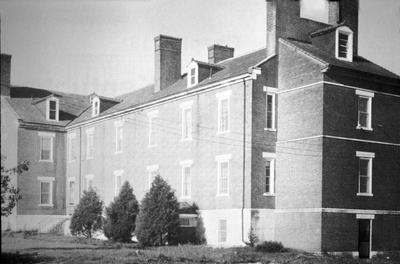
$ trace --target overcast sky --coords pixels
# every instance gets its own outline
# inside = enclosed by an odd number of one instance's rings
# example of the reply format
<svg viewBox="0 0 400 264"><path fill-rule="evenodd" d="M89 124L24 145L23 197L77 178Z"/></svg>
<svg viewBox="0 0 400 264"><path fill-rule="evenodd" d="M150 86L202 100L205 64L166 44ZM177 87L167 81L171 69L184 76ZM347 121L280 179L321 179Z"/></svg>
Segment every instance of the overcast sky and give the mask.
<svg viewBox="0 0 400 264"><path fill-rule="evenodd" d="M154 60L154 37L160 33L183 38L182 61L182 72L192 58L207 61L207 46L216 43L235 47L235 56L265 47L265 21L266 15L265 0L34 0L0 0L1 24L1 52L12 54L12 65L11 82L15 85L22 85L85 94L93 92L108 96L114 96L134 90L153 82ZM400 75L400 0L360 0L360 26L359 47L361 55Z"/></svg>

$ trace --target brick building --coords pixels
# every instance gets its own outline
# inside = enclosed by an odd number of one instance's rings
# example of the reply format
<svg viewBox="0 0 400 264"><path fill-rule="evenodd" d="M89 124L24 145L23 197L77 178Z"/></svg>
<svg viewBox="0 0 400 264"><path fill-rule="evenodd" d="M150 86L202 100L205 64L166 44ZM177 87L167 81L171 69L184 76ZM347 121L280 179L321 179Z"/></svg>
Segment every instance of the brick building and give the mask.
<svg viewBox="0 0 400 264"><path fill-rule="evenodd" d="M18 186L28 194L17 206L17 218L39 219L34 223L43 225L42 218L53 215L64 219L78 202L82 191L90 186L96 189L107 204L115 197L123 181L129 180L139 200L146 193L154 176L160 174L174 188L180 202L195 202L199 205L208 243L217 246L243 245L252 227L260 240L278 240L288 247L320 252L350 252L367 258L376 251L400 250L400 77L358 55L358 1L350 0L333 1L323 0L267 0L267 48L234 58L234 48L212 44L208 49L208 62L193 60L187 65L187 73L181 74L181 39L162 35L155 38L155 84L115 98L108 98L97 95L81 96L30 88L2 86L2 121L4 109L10 109L8 118L14 122L13 126L2 127L2 147L4 129L18 141L17 156L19 161L26 159L36 161L31 170L18 178ZM51 155L52 161L43 162L41 155ZM46 204L36 204L39 199L45 199ZM58 218L52 224L60 223Z"/></svg>

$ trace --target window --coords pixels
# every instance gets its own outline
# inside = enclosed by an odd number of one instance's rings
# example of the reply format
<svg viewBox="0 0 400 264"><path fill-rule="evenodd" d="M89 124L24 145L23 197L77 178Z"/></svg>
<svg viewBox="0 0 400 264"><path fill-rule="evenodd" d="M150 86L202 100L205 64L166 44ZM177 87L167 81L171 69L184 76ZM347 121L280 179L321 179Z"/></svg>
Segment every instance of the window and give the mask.
<svg viewBox="0 0 400 264"><path fill-rule="evenodd" d="M93 182L94 176L93 174L90 174L85 176L86 180L85 190L88 191L92 188L94 188Z"/></svg>
<svg viewBox="0 0 400 264"><path fill-rule="evenodd" d="M69 205L74 205L75 203L75 180L69 180Z"/></svg>
<svg viewBox="0 0 400 264"><path fill-rule="evenodd" d="M99 115L100 111L100 101L99 97L96 96L92 98L92 116L94 117Z"/></svg>
<svg viewBox="0 0 400 264"><path fill-rule="evenodd" d="M180 165L182 168L182 191L181 198L190 198L191 196L191 168L193 161L191 160L180 161Z"/></svg>
<svg viewBox="0 0 400 264"><path fill-rule="evenodd" d="M219 93L216 95L218 100L218 134L229 132L230 126L230 100L231 91L229 90L224 92Z"/></svg>
<svg viewBox="0 0 400 264"><path fill-rule="evenodd" d="M266 92L266 130L268 130L275 131L276 129L275 125L276 111L276 107L275 105L277 88L268 87L264 87L264 91Z"/></svg>
<svg viewBox="0 0 400 264"><path fill-rule="evenodd" d="M148 113L149 131L149 147L156 146L157 142L157 130L155 126L156 120L158 116L158 110L153 111Z"/></svg>
<svg viewBox="0 0 400 264"><path fill-rule="evenodd" d="M192 60L190 64L188 65L188 69L187 86L189 88L195 86L198 82L198 65L196 61Z"/></svg>
<svg viewBox="0 0 400 264"><path fill-rule="evenodd" d="M371 119L372 111L372 98L374 97L374 93L358 90L356 90L356 94L358 95L358 118L357 129L373 130L372 129L372 117Z"/></svg>
<svg viewBox="0 0 400 264"><path fill-rule="evenodd" d="M344 27L339 27L336 31L336 48L335 55L336 53L336 58L343 60L350 61L352 61L353 55L353 33L348 27L342 26Z"/></svg>
<svg viewBox="0 0 400 264"><path fill-rule="evenodd" d="M218 224L218 243L223 243L227 241L227 220L225 219L219 219Z"/></svg>
<svg viewBox="0 0 400 264"><path fill-rule="evenodd" d="M182 140L191 140L192 138L192 101L188 101L181 104L180 105L181 110L182 128Z"/></svg>
<svg viewBox="0 0 400 264"><path fill-rule="evenodd" d="M148 187L150 190L151 186L151 185L157 175L159 175L159 166L157 165L149 165L151 166L147 166L148 174Z"/></svg>
<svg viewBox="0 0 400 264"><path fill-rule="evenodd" d="M328 23L329 21L329 2L326 0L301 0L300 3L300 17L324 23Z"/></svg>
<svg viewBox="0 0 400 264"><path fill-rule="evenodd" d="M58 99L53 97L54 98L47 99L46 104L46 119L52 121L58 121L59 119L59 101Z"/></svg>
<svg viewBox="0 0 400 264"><path fill-rule="evenodd" d="M72 134L68 134L68 144L67 148L68 152L68 161L71 162L75 161L76 157L75 156L75 142L76 134L74 133L70 133Z"/></svg>
<svg viewBox="0 0 400 264"><path fill-rule="evenodd" d="M190 81L191 85L194 85L196 81L196 69L194 68L192 68L190 72Z"/></svg>
<svg viewBox="0 0 400 264"><path fill-rule="evenodd" d="M264 152L263 155L264 160L265 158L265 167L264 186L264 195L273 195L275 192L275 157L276 157L275 153L268 153Z"/></svg>
<svg viewBox="0 0 400 264"><path fill-rule="evenodd" d="M359 159L359 165L358 186L358 191L357 195L360 196L372 196L372 161L375 156L375 153L356 151L356 155Z"/></svg>
<svg viewBox="0 0 400 264"><path fill-rule="evenodd" d="M94 128L91 128L86 130L86 156L87 160L95 158L94 157Z"/></svg>
<svg viewBox="0 0 400 264"><path fill-rule="evenodd" d="M118 171L114 171L115 182L114 189L114 193L116 197L119 193L121 189L122 185L122 180L123 170L116 170Z"/></svg>
<svg viewBox="0 0 400 264"><path fill-rule="evenodd" d="M197 223L197 216L193 214L180 214L179 217L179 223L181 227L196 227Z"/></svg>
<svg viewBox="0 0 400 264"><path fill-rule="evenodd" d="M231 156L230 154L226 155L221 155L216 157L216 159L218 166L217 170L218 170L217 194L217 195L222 196L230 195L229 194L229 176L230 172L229 163Z"/></svg>
<svg viewBox="0 0 400 264"><path fill-rule="evenodd" d="M123 149L123 126L121 122L117 122L115 125L116 143L115 152L117 153L121 153Z"/></svg>
<svg viewBox="0 0 400 264"><path fill-rule="evenodd" d="M54 177L38 177L39 182L40 186L40 198L39 205L42 206L53 206L52 193Z"/></svg>
<svg viewBox="0 0 400 264"><path fill-rule="evenodd" d="M55 134L53 133L39 132L40 144L40 161L54 162L53 161L53 139L55 136Z"/></svg>

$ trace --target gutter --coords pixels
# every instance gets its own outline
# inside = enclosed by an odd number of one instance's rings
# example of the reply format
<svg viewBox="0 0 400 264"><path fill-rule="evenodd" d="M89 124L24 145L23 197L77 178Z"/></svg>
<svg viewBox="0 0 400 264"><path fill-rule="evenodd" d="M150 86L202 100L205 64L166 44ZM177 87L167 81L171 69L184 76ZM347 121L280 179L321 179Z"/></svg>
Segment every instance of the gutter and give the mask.
<svg viewBox="0 0 400 264"><path fill-rule="evenodd" d="M244 229L244 218L245 198L245 174L246 170L245 166L246 164L245 158L246 150L246 87L247 87L245 78L243 78L243 156L242 163L243 161L242 168L243 168L242 175L242 198L241 219L241 232L241 239L244 244L246 244L245 240Z"/></svg>

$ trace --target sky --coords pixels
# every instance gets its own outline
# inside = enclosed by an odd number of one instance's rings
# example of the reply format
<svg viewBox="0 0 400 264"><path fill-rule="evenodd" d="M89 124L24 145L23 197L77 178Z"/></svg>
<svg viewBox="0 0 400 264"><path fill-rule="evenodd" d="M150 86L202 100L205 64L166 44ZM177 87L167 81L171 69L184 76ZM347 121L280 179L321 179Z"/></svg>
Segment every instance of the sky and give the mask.
<svg viewBox="0 0 400 264"><path fill-rule="evenodd" d="M1 52L12 55L11 84L22 85L82 94L96 93L112 97L138 89L153 82L154 74L154 37L163 34L182 38L182 74L192 58L207 61L207 47L215 43L235 47L235 55L241 55L264 47L266 42L265 26L266 16L265 0L34 0L0 0L1 30ZM400 0L360 0L359 31L359 54L400 75Z"/></svg>

